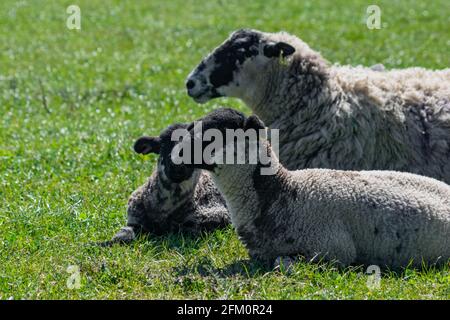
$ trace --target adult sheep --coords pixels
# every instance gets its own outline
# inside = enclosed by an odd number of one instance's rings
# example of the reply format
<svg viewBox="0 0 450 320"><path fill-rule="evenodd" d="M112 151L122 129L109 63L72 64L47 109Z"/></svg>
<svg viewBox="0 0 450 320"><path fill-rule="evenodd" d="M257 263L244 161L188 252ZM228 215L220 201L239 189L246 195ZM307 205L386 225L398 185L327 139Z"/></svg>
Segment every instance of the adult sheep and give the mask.
<svg viewBox="0 0 450 320"><path fill-rule="evenodd" d="M171 141L172 133L178 129L186 128L188 124L174 124L166 129L157 137L142 136L134 143L134 149L137 153L144 154L155 153L159 155L156 169L146 183L133 192L129 199L127 211L128 215L127 224L110 240L101 244L107 246L117 243L130 243L140 234L150 234L160 235L179 231L191 234L197 234L204 231L209 231L230 225L230 217L223 198L215 186L210 176L206 171L183 167L174 167L170 159L171 149L175 142Z"/></svg>
<svg viewBox="0 0 450 320"><path fill-rule="evenodd" d="M325 168L355 170L390 170L405 171L433 177L450 183L450 69L435 71L418 68L379 71L373 68L331 65L319 54L298 38L285 32L269 33L244 29L232 33L230 37L203 60L188 76L186 84L188 93L196 102L203 103L211 99L224 96L241 98L270 128L280 129L280 161L289 169L314 168Z"/></svg>
<svg viewBox="0 0 450 320"><path fill-rule="evenodd" d="M410 266L421 268L422 264L443 266L450 260L450 186L434 179L408 173L387 171L343 171L326 169L286 170L279 162L270 145L264 137L264 125L255 115L248 117L232 109L219 109L201 118L202 126L198 131L191 125L181 146L190 147L194 141L200 147L203 154L209 149L213 157L195 162L193 155L183 163L166 167L167 172L179 167L191 167L210 171L215 183L225 198L231 214L232 223L252 258L271 264L278 256L303 255L308 261L317 258L327 261L337 261L341 266L358 265L377 265L395 270ZM213 142L200 138L213 129L224 137L229 130L245 132L240 138L224 141L220 139ZM222 159L238 159L239 150L245 150L242 164L224 163ZM272 174L265 174L261 169L269 167L262 155L269 156ZM186 155L182 148L174 153Z"/></svg>

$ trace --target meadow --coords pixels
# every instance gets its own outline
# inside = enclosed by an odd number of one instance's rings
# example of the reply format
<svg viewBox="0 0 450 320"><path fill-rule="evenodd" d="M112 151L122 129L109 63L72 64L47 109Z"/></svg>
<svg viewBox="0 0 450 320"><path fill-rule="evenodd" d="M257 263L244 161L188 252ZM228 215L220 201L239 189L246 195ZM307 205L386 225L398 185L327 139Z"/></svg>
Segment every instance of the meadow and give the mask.
<svg viewBox="0 0 450 320"><path fill-rule="evenodd" d="M448 68L450 64L450 3L446 0L424 1L376 1L382 11L381 30L369 30L366 25L366 7L373 3L353 0L321 1L155 0L56 0L1 0L0 5L0 299L368 299L450 299L450 268L441 269L407 270L401 273L383 272L379 287L368 286L365 270L356 268L338 270L331 265L298 262L290 272L264 270L250 262L246 251L231 227L195 238L180 234L141 239L130 246L98 247L89 243L109 239L126 221L126 204L130 193L145 181L155 166L156 156L139 156L132 151L133 141L142 134L155 135L168 125L176 122L191 121L220 106L230 106L248 113L249 109L240 101L223 98L199 106L185 94L184 78L210 50L219 44L235 29L247 27L268 31L286 30L297 35L332 62L355 65L370 65L382 63L388 68L419 66L430 68ZM81 31L66 28L66 8L73 3L81 8ZM76 289L66 284L72 275L68 266L79 268L80 286Z"/></svg>

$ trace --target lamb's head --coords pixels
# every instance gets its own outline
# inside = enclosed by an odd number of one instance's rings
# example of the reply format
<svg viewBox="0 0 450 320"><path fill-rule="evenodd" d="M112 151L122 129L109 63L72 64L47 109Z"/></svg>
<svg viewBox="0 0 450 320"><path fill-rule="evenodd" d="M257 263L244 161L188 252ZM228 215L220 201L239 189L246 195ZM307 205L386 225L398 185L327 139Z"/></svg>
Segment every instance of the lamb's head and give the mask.
<svg viewBox="0 0 450 320"><path fill-rule="evenodd" d="M249 88L250 84L257 82L261 79L262 72L270 69L271 64L277 64L282 63L280 57L287 57L291 55L295 52L295 48L287 42L274 40L283 36L273 36L276 35L288 35L283 33L277 34L266 33L255 30L241 29L232 33L228 39L224 42L205 58L201 62L190 74L187 79L186 84L188 95L192 97L197 103L205 103L211 99L223 96L230 96L245 99L245 95L251 95L255 88Z"/></svg>
<svg viewBox="0 0 450 320"><path fill-rule="evenodd" d="M194 168L186 166L176 166L171 160L171 151L178 141L172 141L172 134L178 130L186 130L189 124L174 124L163 130L159 136L154 137L144 136L137 139L134 145L135 152L142 154L147 154L152 153L159 154L158 165L158 171L165 174L173 183L180 183L191 178Z"/></svg>
<svg viewBox="0 0 450 320"><path fill-rule="evenodd" d="M258 149L262 146L258 143L264 140L266 134L265 127L261 120L255 115L247 117L242 113L232 109L222 108L214 111L189 125L182 141L176 145L172 152L172 158L180 166L184 166L211 171L216 173L229 164L256 165L261 162L258 151L265 150L267 157L267 146L263 145L264 149Z"/></svg>

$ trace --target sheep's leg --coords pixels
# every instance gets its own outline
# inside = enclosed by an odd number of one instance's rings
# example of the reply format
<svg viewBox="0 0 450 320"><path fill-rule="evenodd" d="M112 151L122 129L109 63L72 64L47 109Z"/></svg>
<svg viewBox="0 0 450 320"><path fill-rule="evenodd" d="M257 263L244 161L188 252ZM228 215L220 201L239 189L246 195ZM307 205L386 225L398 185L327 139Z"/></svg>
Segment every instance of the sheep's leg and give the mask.
<svg viewBox="0 0 450 320"><path fill-rule="evenodd" d="M217 229L223 228L227 226L231 223L230 219L230 215L227 209L223 207L213 207L202 212L202 214L195 231L199 230L208 232L213 231Z"/></svg>
<svg viewBox="0 0 450 320"><path fill-rule="evenodd" d="M130 226L130 225L120 229L113 237L110 241L106 241L98 244L101 246L105 246L105 247L114 245L115 244L129 244L133 242L141 232L141 228L140 228L136 226Z"/></svg>
<svg viewBox="0 0 450 320"><path fill-rule="evenodd" d="M128 226L121 228L114 236L111 241L116 242L128 244L129 243L136 239L137 233L135 230L136 229L132 226Z"/></svg>
<svg viewBox="0 0 450 320"><path fill-rule="evenodd" d="M339 267L345 267L350 265L355 262L356 256L356 248L354 244L353 239L347 231L341 222L335 222L335 224L331 226L328 233L323 237L322 242L322 247L319 254L314 258L322 258L326 261L334 263Z"/></svg>

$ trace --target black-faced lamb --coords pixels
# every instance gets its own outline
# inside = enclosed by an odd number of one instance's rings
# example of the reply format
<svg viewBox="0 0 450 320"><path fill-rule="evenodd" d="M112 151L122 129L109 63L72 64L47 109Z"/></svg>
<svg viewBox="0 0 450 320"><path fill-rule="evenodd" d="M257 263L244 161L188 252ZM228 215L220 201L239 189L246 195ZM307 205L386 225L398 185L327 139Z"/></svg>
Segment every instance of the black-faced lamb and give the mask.
<svg viewBox="0 0 450 320"><path fill-rule="evenodd" d="M323 168L353 170L391 170L411 172L428 176L450 183L450 69L435 71L418 68L387 70L381 65L373 68L331 65L319 54L298 38L285 32L267 33L254 30L243 29L235 32L222 44L204 59L188 76L186 84L188 93L196 102L203 103L214 98L225 96L242 99L270 128L280 129L280 146L279 159L288 169Z"/></svg>
<svg viewBox="0 0 450 320"><path fill-rule="evenodd" d="M175 124L163 131L159 137L151 137L143 136L135 142L134 149L137 153L144 154L153 153L160 154L156 169L146 183L133 192L129 200L127 209L128 217L127 226L121 229L111 240L103 244L108 245L116 243L128 243L134 240L139 233L160 235L180 231L185 233L196 234L205 231L209 231L229 225L230 217L223 198L213 183L209 173L202 170L185 167L174 167L169 159L171 148L175 142L171 141L171 135L176 129L185 128L187 124Z"/></svg>
<svg viewBox="0 0 450 320"><path fill-rule="evenodd" d="M334 261L343 266L354 265L377 265L395 270L407 266L420 267L423 263L441 265L447 262L450 257L450 186L437 180L413 174L390 171L342 171L326 169L310 169L289 171L280 163L263 135L254 136L260 146L258 160L262 154L270 155L270 165L274 170L272 175L261 174L261 169L268 166L259 160L252 164L249 160L251 134L247 139L232 140L231 146L227 140L213 150L212 157L171 166L166 166L165 171L180 167L193 167L210 171L216 185L226 199L232 222L240 238L248 249L251 257L268 262L280 256L302 255L309 260L313 258ZM247 118L240 112L230 109L219 109L200 119L202 126L199 130L203 136L210 129L218 130L225 136L227 130L264 130L264 124L254 115ZM228 159L226 154L231 152L231 159L235 159L239 143L246 147L245 164L229 164L218 159ZM199 137L191 125L187 136L192 138L187 145L200 141L202 153L213 143ZM171 155L176 159L179 150Z"/></svg>

